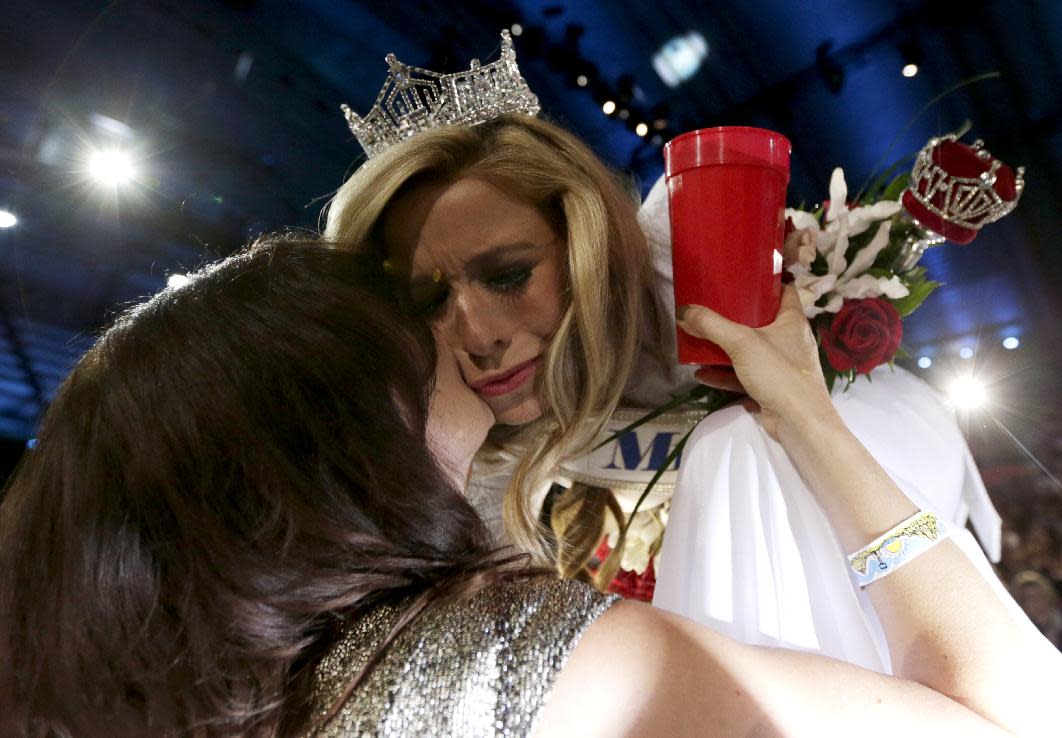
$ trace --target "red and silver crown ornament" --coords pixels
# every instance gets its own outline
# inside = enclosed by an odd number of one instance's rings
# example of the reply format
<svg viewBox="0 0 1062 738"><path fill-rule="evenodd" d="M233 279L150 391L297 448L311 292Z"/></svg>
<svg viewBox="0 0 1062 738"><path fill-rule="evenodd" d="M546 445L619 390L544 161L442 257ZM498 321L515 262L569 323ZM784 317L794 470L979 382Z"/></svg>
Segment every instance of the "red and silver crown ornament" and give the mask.
<svg viewBox="0 0 1062 738"><path fill-rule="evenodd" d="M954 133L931 139L919 153L912 171L911 184L902 197L903 206L923 226L956 243L965 244L973 240L982 226L1000 219L1015 208L1023 190L1023 166L1015 170L991 155L980 139L971 145L959 142Z"/></svg>
<svg viewBox="0 0 1062 738"><path fill-rule="evenodd" d="M1016 207L1024 186L1024 167L1014 169L991 155L980 139L972 144L959 143L956 133L933 138L919 151L911 175L911 183L902 196L902 205L924 234L911 238L904 248L898 270L903 271L914 266L926 248L947 240L962 244L970 243L985 224L1001 219Z"/></svg>

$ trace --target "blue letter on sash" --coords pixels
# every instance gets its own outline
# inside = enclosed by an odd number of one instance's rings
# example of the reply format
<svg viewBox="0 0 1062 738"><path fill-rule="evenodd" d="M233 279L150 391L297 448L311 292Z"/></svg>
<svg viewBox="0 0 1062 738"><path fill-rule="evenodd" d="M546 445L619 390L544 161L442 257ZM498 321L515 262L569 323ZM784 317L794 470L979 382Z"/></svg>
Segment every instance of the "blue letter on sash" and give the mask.
<svg viewBox="0 0 1062 738"><path fill-rule="evenodd" d="M629 471L638 469L642 462L649 456L644 471L654 471L660 469L664 464L672 448L672 443L675 432L661 432L655 434L647 450L643 452L639 444L637 433L633 431L622 435L617 439L611 460L604 468L609 469L618 469L616 449L622 460L622 468ZM676 458L672 468L678 468L680 459Z"/></svg>

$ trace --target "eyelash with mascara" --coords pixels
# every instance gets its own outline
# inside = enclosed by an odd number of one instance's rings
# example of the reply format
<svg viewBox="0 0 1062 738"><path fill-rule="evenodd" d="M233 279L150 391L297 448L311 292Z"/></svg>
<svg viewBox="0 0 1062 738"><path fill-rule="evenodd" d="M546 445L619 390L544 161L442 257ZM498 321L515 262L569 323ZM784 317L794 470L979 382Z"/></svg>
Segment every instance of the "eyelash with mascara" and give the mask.
<svg viewBox="0 0 1062 738"><path fill-rule="evenodd" d="M525 287L532 277L534 266L523 266L501 271L483 279L483 283L490 291L505 297L513 297ZM418 314L425 317L431 317L437 314L445 304L449 295L449 286L441 283L431 296L415 301L415 309Z"/></svg>

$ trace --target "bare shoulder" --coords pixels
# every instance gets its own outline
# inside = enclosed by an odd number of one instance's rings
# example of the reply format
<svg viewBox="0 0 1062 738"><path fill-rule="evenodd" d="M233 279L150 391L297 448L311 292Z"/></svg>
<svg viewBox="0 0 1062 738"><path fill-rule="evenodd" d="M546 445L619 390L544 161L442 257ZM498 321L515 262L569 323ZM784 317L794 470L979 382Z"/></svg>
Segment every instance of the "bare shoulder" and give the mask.
<svg viewBox="0 0 1062 738"><path fill-rule="evenodd" d="M612 606L585 632L556 681L551 694L536 723L535 736L703 736L740 734L754 705L726 665L743 647L691 622L642 604L623 601Z"/></svg>
<svg viewBox="0 0 1062 738"><path fill-rule="evenodd" d="M535 724L534 736L620 736L659 737L756 735L769 736L902 731L913 721L940 736L999 736L1000 731L969 710L924 686L869 671L818 655L744 645L686 619L643 604L621 601L612 606L587 629L562 669Z"/></svg>

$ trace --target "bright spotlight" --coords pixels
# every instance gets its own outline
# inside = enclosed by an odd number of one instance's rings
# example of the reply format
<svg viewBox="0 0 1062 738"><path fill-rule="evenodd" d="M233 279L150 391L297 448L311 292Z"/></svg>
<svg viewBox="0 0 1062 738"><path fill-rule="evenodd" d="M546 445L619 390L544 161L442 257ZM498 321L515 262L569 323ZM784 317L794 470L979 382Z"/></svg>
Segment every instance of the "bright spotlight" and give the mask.
<svg viewBox="0 0 1062 738"><path fill-rule="evenodd" d="M186 284L191 280L185 274L175 273L169 276L167 280L167 287L174 288L180 287Z"/></svg>
<svg viewBox="0 0 1062 738"><path fill-rule="evenodd" d="M103 184L115 186L123 184L132 179L134 175L134 171L131 159L128 155L118 150L106 150L93 153L89 162L89 173L94 179Z"/></svg>
<svg viewBox="0 0 1062 738"><path fill-rule="evenodd" d="M643 122L640 122L636 125L635 130L636 134L640 137L643 137L647 135L649 128L647 124Z"/></svg>
<svg viewBox="0 0 1062 738"><path fill-rule="evenodd" d="M602 107L602 111L607 115L611 115L616 109L616 104L613 100L608 100L603 103Z"/></svg>
<svg viewBox="0 0 1062 738"><path fill-rule="evenodd" d="M928 356L923 356L918 359L917 364L920 368L925 369L929 369L932 365L932 359Z"/></svg>
<svg viewBox="0 0 1062 738"><path fill-rule="evenodd" d="M911 78L917 75L919 71L918 65L913 63L908 63L903 67L902 72L903 76L907 78Z"/></svg>
<svg viewBox="0 0 1062 738"><path fill-rule="evenodd" d="M987 400L987 392L984 383L970 376L963 376L954 380L948 389L948 394L953 404L960 410L973 410L985 404Z"/></svg>
<svg viewBox="0 0 1062 738"><path fill-rule="evenodd" d="M15 226L18 222L17 217L9 211L0 209L0 228L9 228Z"/></svg>
<svg viewBox="0 0 1062 738"><path fill-rule="evenodd" d="M1020 341L1018 337L1014 336L1009 336L1004 338L1002 344L1004 348L1008 350L1012 350L1017 349L1020 345Z"/></svg>
<svg viewBox="0 0 1062 738"><path fill-rule="evenodd" d="M960 349L959 354L960 357L967 360L973 358L974 352L973 348L969 347L964 347Z"/></svg>

